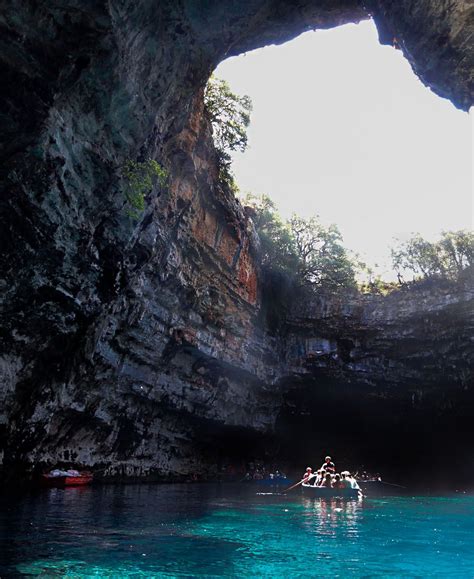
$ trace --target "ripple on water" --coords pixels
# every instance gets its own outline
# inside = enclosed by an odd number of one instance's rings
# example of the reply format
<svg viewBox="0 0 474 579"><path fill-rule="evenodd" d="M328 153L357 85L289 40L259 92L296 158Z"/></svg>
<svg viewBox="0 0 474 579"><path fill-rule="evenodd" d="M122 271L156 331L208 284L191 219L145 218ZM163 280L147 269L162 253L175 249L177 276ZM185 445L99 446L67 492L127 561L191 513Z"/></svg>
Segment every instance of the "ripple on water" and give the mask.
<svg viewBox="0 0 474 579"><path fill-rule="evenodd" d="M19 499L0 498L0 576L83 577L166 577L225 576L288 577L309 576L458 577L474 577L474 497L468 495L449 497L397 497L359 501L324 500L305 497L298 494L280 495L258 494L246 488L223 485L139 485L135 486L60 490L54 489Z"/></svg>

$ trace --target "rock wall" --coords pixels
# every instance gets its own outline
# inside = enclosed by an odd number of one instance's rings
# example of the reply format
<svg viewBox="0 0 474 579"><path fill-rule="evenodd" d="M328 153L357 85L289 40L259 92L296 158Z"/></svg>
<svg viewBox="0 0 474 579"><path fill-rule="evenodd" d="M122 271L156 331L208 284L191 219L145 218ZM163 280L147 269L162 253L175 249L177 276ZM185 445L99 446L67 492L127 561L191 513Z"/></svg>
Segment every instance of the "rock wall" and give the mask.
<svg viewBox="0 0 474 579"><path fill-rule="evenodd" d="M358 21L373 14L384 41L394 29L406 55L424 82L465 109L472 101L472 45L466 41L472 29L472 11L467 2L379 3L258 0L235 2L116 0L106 3L73 0L45 2L5 0L0 16L1 115L0 152L1 335L0 382L0 454L6 473L48 464L70 463L99 466L109 475L176 476L192 471L206 473L227 456L245 457L272 432L287 388L284 377L301 374L301 363L290 355L299 339L296 332L287 340L268 332L261 313L262 287L258 264L258 240L242 207L219 181L209 125L202 111L202 90L211 71L225 57L269 43L281 43L304 31ZM168 185L150 190L143 215L137 220L127 215L121 170L128 159L142 160L155 157L170 173ZM376 316L379 330L383 334L383 319Z"/></svg>
<svg viewBox="0 0 474 579"><path fill-rule="evenodd" d="M333 374L337 371L348 381L367 384L375 388L381 383L398 393L398 386L410 383L413 389L428 389L440 381L455 382L462 386L468 382L474 363L474 288L471 280L463 285L435 282L400 290L386 296L359 296L347 300L319 297L294 306L288 321L287 354L288 366L295 375L328 371Z"/></svg>
<svg viewBox="0 0 474 579"><path fill-rule="evenodd" d="M67 262L63 254L57 261L59 283L47 292L45 302L29 309L34 317L25 320L25 334L15 330L11 337L21 357L4 359L3 421L7 432L5 463L51 464L70 461L90 465L113 465L106 473L145 476L153 472L176 475L215 468L223 445L233 445L220 432L225 427L230 438L242 436L241 430L250 429L253 437L272 428L278 401L268 394L268 385L279 364L269 339L257 324L259 302L256 260L251 248L259 246L252 225L230 192L216 183L215 156L209 126L202 114L202 94L198 95L190 124L173 139L169 154L176 179L149 201L150 206L121 248L100 245L89 238L82 257L90 263L86 281L73 275L68 266L77 267L74 257L80 249L64 242L65 251L71 254ZM114 243L120 219L132 221L123 208L103 226ZM38 318L38 339L31 335L31 323ZM84 282L97 287L77 290L72 284ZM34 361L28 369L24 356L29 350ZM84 306L95 309L85 318Z"/></svg>
<svg viewBox="0 0 474 579"><path fill-rule="evenodd" d="M464 110L469 110L473 103L474 85L474 46L471 36L474 30L474 5L472 0L453 1L449 0L368 0L365 5L376 22L381 43L393 45L402 50L412 66L414 72L420 77L421 81L442 97L449 98L455 105Z"/></svg>
<svg viewBox="0 0 474 579"><path fill-rule="evenodd" d="M469 481L472 476L471 467L473 455L471 445L472 419L474 410L474 284L472 279L464 285L434 284L402 290L385 297L367 296L352 300L337 301L320 297L295 307L288 322L286 347L289 376L281 382L287 386L277 425L277 436L282 442L281 454L295 458L301 447L301 431L308 445L324 456L329 448L354 467L364 464L373 471L383 469L405 479L411 474L448 484L451 466L459 484L462 477Z"/></svg>

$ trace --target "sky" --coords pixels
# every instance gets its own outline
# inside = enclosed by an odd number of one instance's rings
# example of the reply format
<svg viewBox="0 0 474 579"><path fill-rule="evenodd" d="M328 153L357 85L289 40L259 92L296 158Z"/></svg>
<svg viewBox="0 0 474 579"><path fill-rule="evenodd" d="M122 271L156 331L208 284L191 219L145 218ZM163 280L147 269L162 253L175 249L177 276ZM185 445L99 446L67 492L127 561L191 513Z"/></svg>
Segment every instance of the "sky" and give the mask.
<svg viewBox="0 0 474 579"><path fill-rule="evenodd" d="M266 47L224 61L215 72L216 76L227 80L235 93L249 95L253 102L252 120L248 131L249 147L246 152L234 154L233 170L242 193L267 194L275 201L284 217L289 217L293 212L306 217L318 214L324 223L337 223L346 246L357 253L386 278L391 278L389 250L394 238L405 239L416 231L432 241L444 230L472 229L474 220L473 184L474 112L468 114L457 109L448 101L437 96L421 83L399 50L379 44L375 25L369 21L325 31L308 32L283 45Z"/></svg>

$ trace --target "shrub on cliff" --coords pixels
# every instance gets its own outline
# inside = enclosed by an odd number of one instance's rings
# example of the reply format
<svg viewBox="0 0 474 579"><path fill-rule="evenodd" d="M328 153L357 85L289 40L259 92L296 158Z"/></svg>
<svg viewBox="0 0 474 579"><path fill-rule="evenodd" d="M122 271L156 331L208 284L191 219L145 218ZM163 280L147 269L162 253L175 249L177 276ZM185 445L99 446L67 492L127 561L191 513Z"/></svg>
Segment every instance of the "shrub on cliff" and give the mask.
<svg viewBox="0 0 474 579"><path fill-rule="evenodd" d="M148 159L143 162L128 160L122 169L122 177L124 181L124 193L127 201L131 208L130 214L135 217L144 210L145 204L145 197L153 188L157 184L161 186L165 184L168 175L165 169L156 161L152 159Z"/></svg>
<svg viewBox="0 0 474 579"><path fill-rule="evenodd" d="M373 271L369 268L366 267L362 269L368 277L368 280L359 284L359 291L363 294L386 296L395 291L400 289L400 284L394 281L386 281L379 275L375 275Z"/></svg>
<svg viewBox="0 0 474 579"><path fill-rule="evenodd" d="M274 271L284 272L293 277L299 286L335 290L345 288L356 289L355 275L357 266L342 244L342 236L335 225L325 226L316 217L305 219L295 215L290 219L284 222L278 214L276 207L269 197L264 195L257 197L249 195L243 202L250 208L255 226L261 241L261 258L264 268Z"/></svg>
<svg viewBox="0 0 474 579"><path fill-rule="evenodd" d="M439 240L434 242L427 241L417 234L391 250L393 267L401 279L404 272L411 272L416 279L440 278L454 281L458 281L465 277L466 273L474 271L474 233L466 230L461 230L453 232L443 232Z"/></svg>
<svg viewBox="0 0 474 579"><path fill-rule="evenodd" d="M263 267L269 269L281 272L296 273L298 265L298 259L294 242L288 222L283 222L277 211L275 203L266 195L262 195L258 197L248 194L242 203L249 209L256 229L259 235L261 245L260 260Z"/></svg>
<svg viewBox="0 0 474 579"><path fill-rule="evenodd" d="M232 92L227 82L212 75L206 87L204 98L205 110L212 125L214 142L218 156L218 160L222 179L233 181L230 169L231 163L231 152L236 151L245 152L248 144L247 131L250 121L250 114L252 110L251 98L246 95L240 96Z"/></svg>

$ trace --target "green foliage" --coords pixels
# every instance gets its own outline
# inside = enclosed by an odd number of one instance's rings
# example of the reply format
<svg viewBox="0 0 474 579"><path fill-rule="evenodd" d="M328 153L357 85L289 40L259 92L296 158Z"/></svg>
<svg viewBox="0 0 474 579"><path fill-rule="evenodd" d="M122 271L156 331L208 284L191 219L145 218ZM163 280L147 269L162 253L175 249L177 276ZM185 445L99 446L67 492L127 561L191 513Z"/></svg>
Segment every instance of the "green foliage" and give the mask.
<svg viewBox="0 0 474 579"><path fill-rule="evenodd" d="M232 92L227 82L221 79L211 76L206 87L204 99L206 111L212 125L214 141L218 156L222 180L232 179L230 168L231 164L231 152L236 151L244 152L248 146L247 131L250 121L250 114L252 110L252 104L249 96L239 96Z"/></svg>
<svg viewBox="0 0 474 579"><path fill-rule="evenodd" d="M400 277L407 271L412 272L415 278L430 278L437 277L456 281L463 277L465 270L474 268L474 233L466 230L461 230L453 232L443 232L441 237L438 241L430 242L424 239L418 234L411 237L408 241L401 243L391 251L393 267Z"/></svg>
<svg viewBox="0 0 474 579"><path fill-rule="evenodd" d="M305 219L293 215L289 222L290 231L295 246L298 259L298 275L305 283L334 289L344 287L356 288L355 275L355 264L342 244L342 237L336 225L324 226L316 217Z"/></svg>
<svg viewBox="0 0 474 579"><path fill-rule="evenodd" d="M296 272L297 268L297 257L289 225L281 220L274 203L268 196L264 195L257 197L248 194L243 202L246 206L252 210L252 218L260 239L261 245L261 262L263 266L267 268L284 272Z"/></svg>
<svg viewBox="0 0 474 579"><path fill-rule="evenodd" d="M233 174L229 167L227 167L220 165L219 168L219 182L224 185L236 196L239 194L240 190Z"/></svg>
<svg viewBox="0 0 474 579"><path fill-rule="evenodd" d="M124 192L127 201L132 208L131 215L136 217L145 207L145 196L152 190L155 185L163 186L166 182L168 175L166 170L162 168L158 162L152 159L148 159L143 162L128 160L125 164L122 170L122 177L125 183Z"/></svg>
<svg viewBox="0 0 474 579"><path fill-rule="evenodd" d="M373 274L368 281L359 285L359 291L364 294L380 295L384 296L389 294L396 290L400 289L399 283L393 282L388 282L382 279L380 275L373 276Z"/></svg>
<svg viewBox="0 0 474 579"><path fill-rule="evenodd" d="M268 196L263 195L259 197L247 196L244 203L252 209L254 223L261 241L263 266L273 271L284 272L294 277L299 285L307 287L320 287L333 290L356 287L355 276L356 264L349 256L347 250L343 247L341 234L335 225L325 227L317 218L305 219L295 216L285 222L280 218L274 204Z"/></svg>

